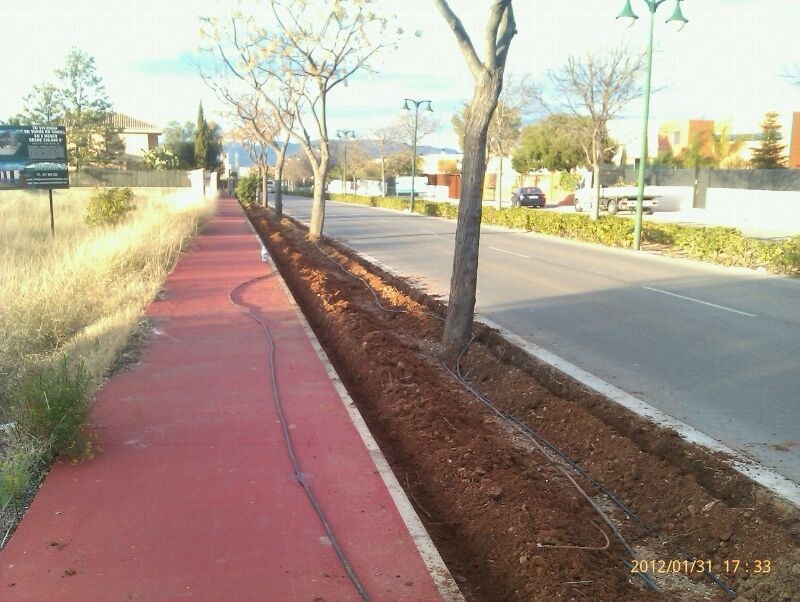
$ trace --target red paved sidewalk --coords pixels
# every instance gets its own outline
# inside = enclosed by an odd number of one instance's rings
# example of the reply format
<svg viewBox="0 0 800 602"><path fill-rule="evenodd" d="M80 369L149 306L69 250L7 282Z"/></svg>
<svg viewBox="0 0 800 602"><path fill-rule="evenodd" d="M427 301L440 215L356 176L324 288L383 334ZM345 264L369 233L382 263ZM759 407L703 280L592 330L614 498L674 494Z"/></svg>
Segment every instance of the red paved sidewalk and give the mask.
<svg viewBox="0 0 800 602"><path fill-rule="evenodd" d="M241 282L266 274L271 276L238 289L233 297L266 322L275 344L278 387L298 461L354 571L373 600L440 600L432 577L345 406L270 264L260 262L258 243L235 202L223 198L220 211L180 261L166 284L166 299L153 303L147 312L157 326L136 366L110 379L99 393L93 415L103 453L80 465L57 464L52 469L30 509L0 557L0 600L276 600L355 600L359 598L292 469L272 396L266 337L260 326L231 304L228 295Z"/></svg>

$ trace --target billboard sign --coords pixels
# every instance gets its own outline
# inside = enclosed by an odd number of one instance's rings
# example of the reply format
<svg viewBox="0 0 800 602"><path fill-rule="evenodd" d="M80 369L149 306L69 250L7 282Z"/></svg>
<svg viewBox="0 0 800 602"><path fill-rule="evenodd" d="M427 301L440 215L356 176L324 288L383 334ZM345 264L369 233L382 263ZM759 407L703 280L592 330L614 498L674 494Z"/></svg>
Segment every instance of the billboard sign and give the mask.
<svg viewBox="0 0 800 602"><path fill-rule="evenodd" d="M31 126L0 126L0 189L52 189L69 187L66 146L66 134L64 126Z"/></svg>

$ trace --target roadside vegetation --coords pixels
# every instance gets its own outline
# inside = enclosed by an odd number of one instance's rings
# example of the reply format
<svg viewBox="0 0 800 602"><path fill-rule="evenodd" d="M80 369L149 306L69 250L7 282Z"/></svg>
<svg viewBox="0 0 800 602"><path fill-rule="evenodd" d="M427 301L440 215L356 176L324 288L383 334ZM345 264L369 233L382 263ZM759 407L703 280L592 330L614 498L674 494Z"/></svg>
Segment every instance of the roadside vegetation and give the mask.
<svg viewBox="0 0 800 602"><path fill-rule="evenodd" d="M56 237L51 236L47 193L9 192L0 196L0 400L0 538L3 544L51 462L58 456L77 461L91 456L96 450L86 426L92 396L140 326L145 307L153 299L189 239L212 212L212 203L193 200L188 191L109 189L102 190L76 189L54 193Z"/></svg>
<svg viewBox="0 0 800 602"><path fill-rule="evenodd" d="M238 178L235 190L235 195L241 204L246 207L254 205L257 203L257 197L260 187L261 179L256 173Z"/></svg>
<svg viewBox="0 0 800 602"><path fill-rule="evenodd" d="M765 269L774 273L789 275L800 275L800 236L780 241L768 241L746 238L736 228L718 227L701 227L645 222L642 233L642 243L654 246L666 253L692 258L723 265ZM534 211L524 208L497 209L493 207L482 207L482 223L534 232L621 248L631 248L634 236L634 224L632 220L614 216L604 216L595 222L587 215ZM330 195L333 200L398 210L407 210L409 203L407 198L346 195ZM415 213L457 220L458 206L450 203L415 199Z"/></svg>

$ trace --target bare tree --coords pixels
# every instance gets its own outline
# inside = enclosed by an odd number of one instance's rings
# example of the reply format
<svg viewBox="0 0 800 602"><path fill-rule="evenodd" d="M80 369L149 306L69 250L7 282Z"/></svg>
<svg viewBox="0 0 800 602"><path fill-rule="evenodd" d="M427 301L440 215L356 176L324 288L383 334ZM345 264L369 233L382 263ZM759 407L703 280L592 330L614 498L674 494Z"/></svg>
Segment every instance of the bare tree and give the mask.
<svg viewBox="0 0 800 602"><path fill-rule="evenodd" d="M216 91L218 96L234 108L234 115L242 125L235 133L235 137L242 142L245 150L258 167L261 175L262 195L264 206L268 206L268 163L269 149L275 153L275 180L279 183L275 190L275 212L280 219L282 215L282 190L283 170L290 137L284 131L282 123L294 124L294 118L288 107L293 104L287 99L280 99L280 106L284 109L281 118L272 112L272 107L263 108L264 103L259 96L248 95L241 97L235 97L219 79L205 78L210 86Z"/></svg>
<svg viewBox="0 0 800 602"><path fill-rule="evenodd" d="M282 217L282 191L283 173L290 137L288 131L283 128L282 123L294 124L294 117L289 108L290 102L281 101L280 106L285 109L280 115L261 110L257 98L250 109L245 105L239 112L239 116L247 125L261 145L262 149L267 148L275 152L274 177L276 184L275 189L274 210L278 218ZM262 193L266 207L268 197L267 170L265 168L262 178Z"/></svg>
<svg viewBox="0 0 800 602"><path fill-rule="evenodd" d="M387 21L374 10L375 0L336 0L322 12L311 10L306 0L267 0L273 22L258 24L254 17L235 14L224 21L216 18L204 18L205 36L224 67L268 105L291 138L298 142L309 160L314 174L314 196L309 238L316 241L322 234L325 214L325 184L330 162L330 151L327 118L328 95L333 88L360 70L367 69L369 60L385 46ZM288 98L292 101L291 112L295 119L293 125L285 119L279 102L279 98Z"/></svg>
<svg viewBox="0 0 800 602"><path fill-rule="evenodd" d="M257 135L245 123L241 123L229 131L227 136L230 141L241 145L247 155L257 168L259 176L262 182L262 198L265 208L267 205L267 195L263 194L266 190L266 184L268 169L268 153L269 147L261 141Z"/></svg>
<svg viewBox="0 0 800 602"><path fill-rule="evenodd" d="M357 191L358 180L372 178L378 174L379 170L379 166L375 164L372 158L359 141L355 141L348 144L347 159L347 173L353 181L353 190Z"/></svg>
<svg viewBox="0 0 800 602"><path fill-rule="evenodd" d="M582 130L574 133L581 140L587 163L593 167L594 176L595 199L592 215L595 220L599 215L600 163L605 154L612 150L603 144L608 140L608 122L633 100L641 96L643 92L638 80L645 66L645 54L631 51L627 46L621 46L609 51L586 54L582 57L570 56L562 68L547 73L558 111L588 119L572 121L576 124L585 124Z"/></svg>
<svg viewBox="0 0 800 602"><path fill-rule="evenodd" d="M426 137L440 129L440 122L430 112L424 111L419 112L415 129L415 115L413 110L411 111L405 111L397 117L393 125L395 138L405 144L410 148L416 145L418 147Z"/></svg>
<svg viewBox="0 0 800 602"><path fill-rule="evenodd" d="M387 142L398 139L398 134L395 127L389 126L387 127L379 128L373 131L373 135L378 142L378 146L380 157L381 181L381 193L384 198L386 195L386 174L387 152Z"/></svg>
<svg viewBox="0 0 800 602"><path fill-rule="evenodd" d="M313 172L307 157L303 152L303 154L293 155L287 158L284 168L284 176L288 183L289 190L294 191L298 183L305 187L310 181L313 176Z"/></svg>
<svg viewBox="0 0 800 602"><path fill-rule="evenodd" d="M511 0L491 0L488 19L485 29L485 44L483 61L479 57L465 28L446 0L432 0L451 29L474 80L473 96L465 123L463 173L454 250L454 261L450 289L448 311L444 328L443 342L445 359L453 360L470 338L476 294L483 184L486 170L487 132L501 92L506 60L511 41L516 33L516 24Z"/></svg>

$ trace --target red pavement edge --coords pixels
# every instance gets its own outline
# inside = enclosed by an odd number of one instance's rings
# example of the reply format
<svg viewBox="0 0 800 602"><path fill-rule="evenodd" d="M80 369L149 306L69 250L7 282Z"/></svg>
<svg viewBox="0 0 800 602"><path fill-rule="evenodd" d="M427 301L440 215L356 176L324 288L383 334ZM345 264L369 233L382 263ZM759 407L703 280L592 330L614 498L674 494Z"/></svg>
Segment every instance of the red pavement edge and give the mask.
<svg viewBox="0 0 800 602"><path fill-rule="evenodd" d="M261 262L261 246L238 205L231 198L222 198L218 212L180 260L165 284L165 298L153 302L146 313L155 326L137 364L109 379L98 393L91 419L103 452L78 466L57 461L0 558L0 600L9 601L178 600L360 600L292 468L274 398L268 340L254 316L266 325L275 347L274 371L279 400L304 480L313 491L341 549L372 600L463 600L461 593L270 258Z"/></svg>

